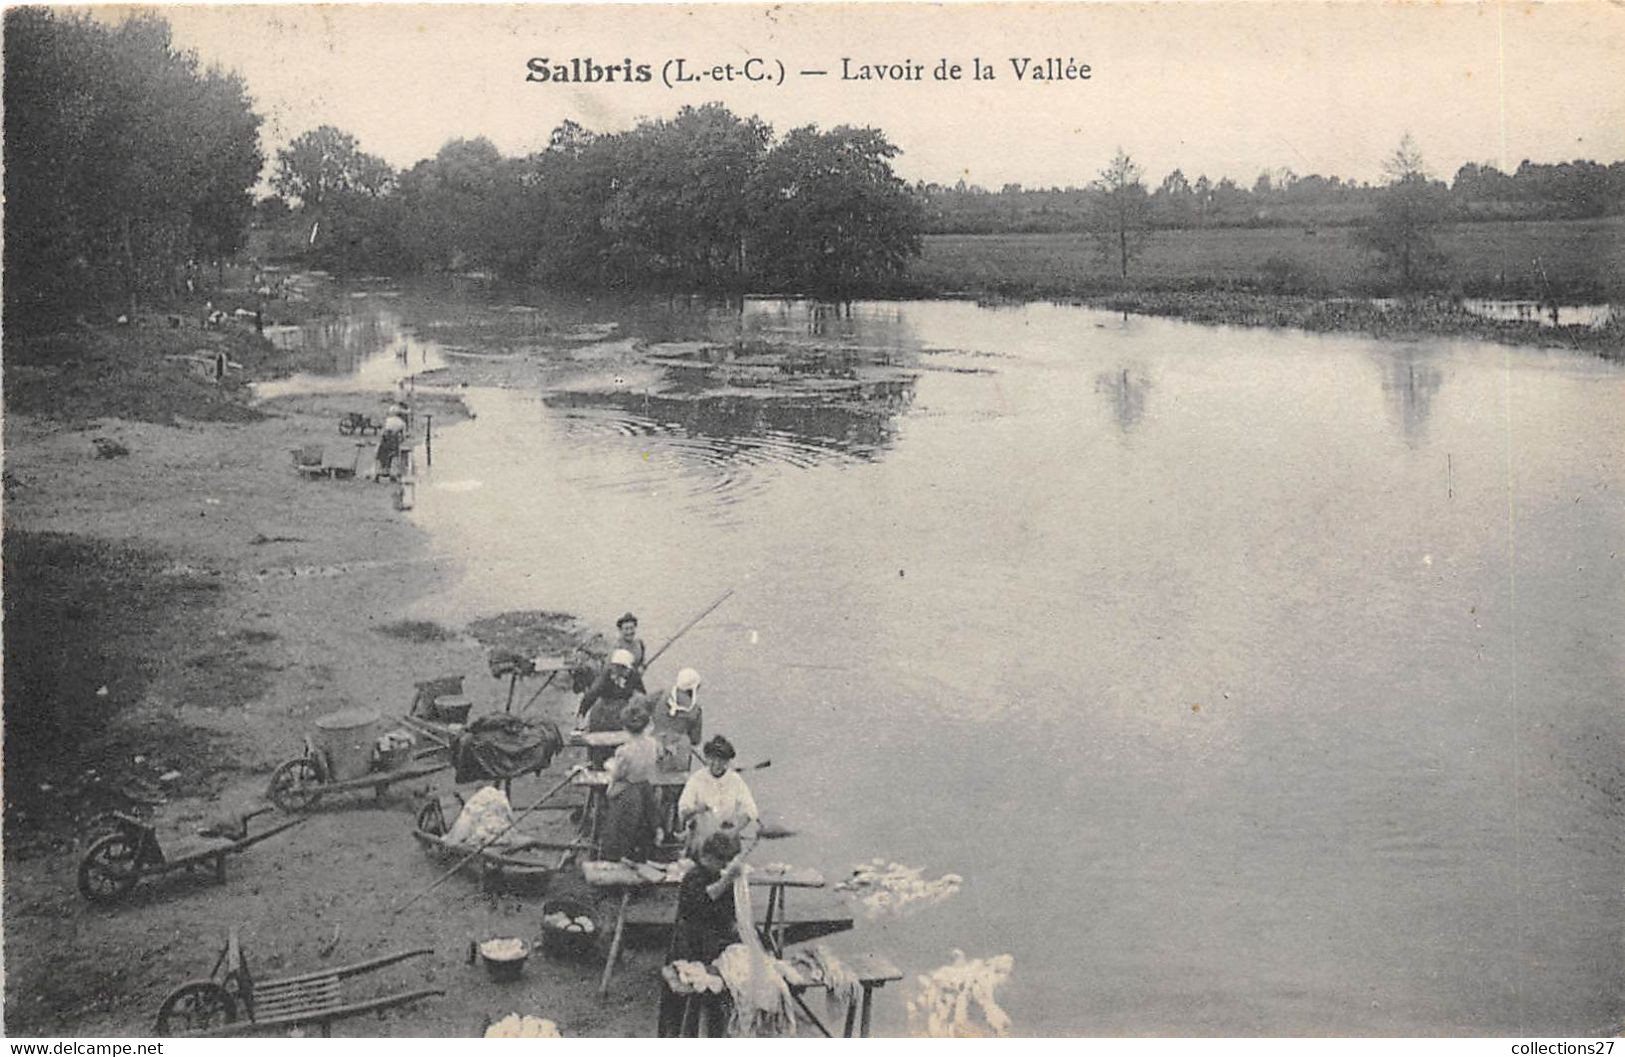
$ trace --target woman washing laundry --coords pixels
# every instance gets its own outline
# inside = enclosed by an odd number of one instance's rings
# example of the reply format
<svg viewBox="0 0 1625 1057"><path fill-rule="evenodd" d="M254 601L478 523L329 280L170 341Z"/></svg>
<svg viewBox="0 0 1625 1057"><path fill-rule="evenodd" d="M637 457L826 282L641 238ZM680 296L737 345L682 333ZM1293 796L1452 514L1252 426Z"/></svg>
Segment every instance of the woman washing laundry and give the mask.
<svg viewBox="0 0 1625 1057"><path fill-rule="evenodd" d="M740 841L729 833L716 833L698 849L695 866L684 876L679 889L676 918L666 963L681 961L710 963L739 938L734 893L734 880L743 870ZM682 1032L685 999L663 984L657 1029L660 1037L678 1037ZM702 1016L711 1037L722 1036L728 1014L722 995L710 994L703 996Z"/></svg>
<svg viewBox="0 0 1625 1057"><path fill-rule="evenodd" d="M651 715L651 730L661 747L660 766L665 772L685 772L689 770L691 756L702 740L702 712L697 700L697 692L702 682L700 674L694 668L683 668L678 672L673 687L663 695L650 695L645 699Z"/></svg>
<svg viewBox="0 0 1625 1057"><path fill-rule="evenodd" d="M404 404L396 403L391 405L380 432L380 438L375 457L375 467L373 476L375 480L387 477L395 478L399 476L397 462L408 427L407 418L408 411Z"/></svg>
<svg viewBox="0 0 1625 1057"><path fill-rule="evenodd" d="M714 833L724 833L738 838L745 829L759 820L757 804L743 778L732 766L737 751L727 739L719 735L707 741L703 750L707 768L693 772L685 785L678 802L678 825L688 827L687 847L691 856L696 855Z"/></svg>
<svg viewBox="0 0 1625 1057"><path fill-rule="evenodd" d="M578 721L585 716L585 729L590 732L604 732L622 729L622 713L634 696L645 692L641 678L634 669L635 658L628 650L616 649L610 655L608 664L593 685L584 693L578 708ZM591 749L588 755L593 767L602 766L610 754L606 749Z"/></svg>
<svg viewBox="0 0 1625 1057"><path fill-rule="evenodd" d="M654 782L657 772L658 744L648 730L649 716L640 704L633 704L624 710L623 725L631 738L615 750L606 767L609 780L606 790L606 808L600 848L601 858L608 860L631 859L637 861L647 861L653 848L660 815Z"/></svg>

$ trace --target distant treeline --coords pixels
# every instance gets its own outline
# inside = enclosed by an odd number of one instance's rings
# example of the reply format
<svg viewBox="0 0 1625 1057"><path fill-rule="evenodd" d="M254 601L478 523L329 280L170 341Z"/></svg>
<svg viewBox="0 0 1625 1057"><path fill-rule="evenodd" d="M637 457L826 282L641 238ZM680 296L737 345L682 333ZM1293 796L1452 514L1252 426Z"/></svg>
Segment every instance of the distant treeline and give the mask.
<svg viewBox="0 0 1625 1057"><path fill-rule="evenodd" d="M253 206L251 191L264 163L258 144L259 117L252 112L243 84L234 75L199 69L195 56L174 50L167 22L141 15L113 28L80 15L35 8L7 10L4 23L4 129L5 163L4 276L6 321L131 311L143 298L172 296L184 287L190 263L227 258L242 247Z"/></svg>
<svg viewBox="0 0 1625 1057"><path fill-rule="evenodd" d="M615 133L595 133L569 121L553 130L544 151L506 158L486 138L453 139L434 156L399 172L329 125L306 132L277 153L270 177L275 196L253 203L264 164L255 114L242 82L174 48L167 23L145 14L113 26L82 13L16 7L5 14L5 307L8 322L106 317L202 291L210 267L247 253L355 275L478 270L512 278L596 288L794 292L836 297L897 291L924 233L1089 233L1126 285L1148 233L1160 228L1362 226L1362 247L1407 291L1449 284L1448 264L1433 245L1432 230L1450 220L1597 217L1625 213L1625 163L1523 164L1510 176L1481 165L1462 166L1450 186L1429 177L1408 137L1387 168L1391 181L1380 188L1282 170L1262 173L1250 188L1173 171L1152 189L1124 150L1083 187L1042 190L906 185L892 169L899 150L876 128L801 126L779 137L766 123L712 103Z"/></svg>
<svg viewBox="0 0 1625 1057"><path fill-rule="evenodd" d="M884 286L919 252L923 216L919 201L890 168L898 150L873 128L803 126L778 139L759 118L740 118L718 103L684 108L671 120L646 120L625 133L595 134L570 121L551 132L548 149L525 157L506 158L485 138L453 140L430 158L399 174L363 150L353 137L328 125L306 133L278 154L273 184L280 197L260 204L262 224L282 237L278 249L341 272L405 273L442 270L485 270L499 275L590 287L795 290L835 295Z"/></svg>
<svg viewBox="0 0 1625 1057"><path fill-rule="evenodd" d="M739 118L720 105L686 107L670 120L645 121L626 133L596 134L569 122L553 131L546 151L505 159L486 139L458 139L403 173L363 151L353 136L329 126L311 130L278 153L271 180L279 195L256 206L252 195L265 163L257 140L260 122L238 77L200 66L195 54L175 49L167 22L142 14L114 26L83 13L16 7L5 14L5 304L8 323L106 318L201 291L208 269L240 254L257 219L256 249L279 242L284 255L346 273L471 269L582 286L795 290L835 296L885 287L919 251L923 216L919 200L891 169L898 149L874 128L803 126L779 138L758 118Z"/></svg>
<svg viewBox="0 0 1625 1057"><path fill-rule="evenodd" d="M1149 192L1149 223L1156 229L1235 227L1328 227L1358 224L1369 218L1384 187L1316 175L1299 176L1289 169L1262 171L1249 189L1226 177L1215 182L1202 174L1193 181L1177 168ZM1582 160L1557 164L1539 164L1526 160L1510 176L1489 165L1463 164L1450 183L1431 181L1443 200L1443 220L1582 219L1625 214L1625 161L1608 165ZM962 182L958 185L918 184L915 188L925 202L927 234L1081 233L1090 230L1096 204L1094 187L1028 188L1012 183L994 192Z"/></svg>

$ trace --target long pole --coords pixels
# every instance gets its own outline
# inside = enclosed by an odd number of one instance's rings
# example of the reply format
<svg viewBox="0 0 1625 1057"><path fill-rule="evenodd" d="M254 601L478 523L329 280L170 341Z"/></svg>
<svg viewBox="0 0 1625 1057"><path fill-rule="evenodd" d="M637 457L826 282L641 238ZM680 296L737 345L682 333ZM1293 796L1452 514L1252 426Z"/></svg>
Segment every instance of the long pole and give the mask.
<svg viewBox="0 0 1625 1057"><path fill-rule="evenodd" d="M736 589L730 588L720 597L712 603L686 624L652 655L644 663L643 668L646 672L659 657L671 647L677 640L734 594Z"/></svg>
<svg viewBox="0 0 1625 1057"><path fill-rule="evenodd" d="M548 800L572 781L575 776L575 768L566 777L545 793L542 797L511 820L509 824L463 858L426 888L419 892L406 902L393 910L392 914L399 913L438 887L480 854L507 834L523 819L539 808Z"/></svg>

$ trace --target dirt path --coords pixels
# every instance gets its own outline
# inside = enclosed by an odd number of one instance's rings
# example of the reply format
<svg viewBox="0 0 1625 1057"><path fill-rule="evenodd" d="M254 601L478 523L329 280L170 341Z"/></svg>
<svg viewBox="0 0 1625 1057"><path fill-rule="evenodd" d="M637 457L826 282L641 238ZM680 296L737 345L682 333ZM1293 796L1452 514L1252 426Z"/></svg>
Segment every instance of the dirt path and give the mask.
<svg viewBox="0 0 1625 1057"><path fill-rule="evenodd" d="M446 571L426 559L425 540L394 505L392 488L363 481L304 481L292 470L290 450L310 442L341 444L331 406L307 402L272 409L261 421L167 426L104 419L86 430L13 414L6 421L7 529L13 539L69 540L155 558L134 594L154 605L156 618L110 626L111 615L63 605L55 633L72 653L77 629L111 627L124 643L102 643L66 671L103 661L128 670L82 673L81 685L62 688L110 711L108 747L95 774L27 773L29 811L69 810L69 790L141 771L140 789L158 790L150 816L167 837L190 833L201 821L257 804L274 763L295 755L312 718L342 705L367 705L387 715L404 712L417 680L461 672L478 711L499 706L507 684L489 677L481 645L463 634L427 641L383 632ZM432 881L439 871L409 836L414 807L423 793L451 791L448 775L399 786L384 799L353 793L318 808L307 823L229 860L225 887L177 876L143 884L113 910L86 904L74 887L81 846L61 819L9 818L5 886L6 1028L11 1034L141 1035L171 988L207 974L228 927L238 926L258 974L275 975L356 961L389 950L431 945L434 955L356 982L359 996L418 987L444 987L447 997L338 1025L338 1034L466 1036L512 1011L549 1017L570 1036L652 1034L657 962L646 953L621 971L608 1002L593 995L594 967L533 958L522 982L499 986L464 959L470 938L538 934L539 900L479 893L476 882L458 877L398 917L391 904ZM95 437L115 440L129 455L98 458ZM515 803L526 804L543 786L530 779L515 785ZM535 711L568 709L563 693L549 690ZM96 578L97 568L62 569L66 582ZM191 593L163 594L165 577L189 585ZM348 402L369 410L383 394L361 394Z"/></svg>

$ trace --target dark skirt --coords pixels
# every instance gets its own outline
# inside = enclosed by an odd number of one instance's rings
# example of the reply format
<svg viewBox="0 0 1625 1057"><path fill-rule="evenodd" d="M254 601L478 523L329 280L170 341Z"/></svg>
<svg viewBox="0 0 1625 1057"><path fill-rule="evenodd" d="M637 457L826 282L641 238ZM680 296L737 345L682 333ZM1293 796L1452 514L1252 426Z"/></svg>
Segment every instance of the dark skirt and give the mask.
<svg viewBox="0 0 1625 1057"><path fill-rule="evenodd" d="M614 796L608 798L601 832L600 855L605 860L628 858L638 861L648 861L654 848L655 831L660 821L659 801L653 783L637 782L618 788Z"/></svg>

